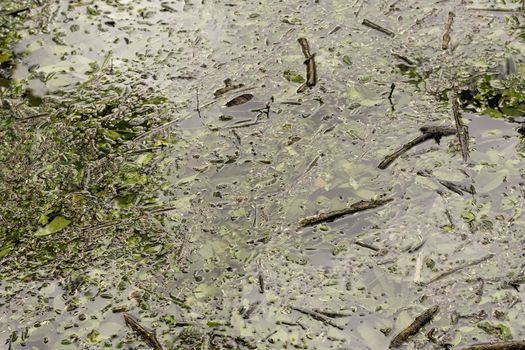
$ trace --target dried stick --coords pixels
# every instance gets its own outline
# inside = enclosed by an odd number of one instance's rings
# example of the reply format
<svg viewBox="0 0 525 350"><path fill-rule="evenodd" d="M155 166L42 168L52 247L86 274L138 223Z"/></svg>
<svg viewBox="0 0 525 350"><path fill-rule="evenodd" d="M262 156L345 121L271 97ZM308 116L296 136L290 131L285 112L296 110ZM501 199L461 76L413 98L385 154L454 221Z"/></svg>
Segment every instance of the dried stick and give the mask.
<svg viewBox="0 0 525 350"><path fill-rule="evenodd" d="M307 87L310 88L316 85L317 79L317 73L315 59L315 54L311 54L310 49L308 42L306 38L299 38L298 41L300 45L306 60L303 62L306 66L306 74L307 78L305 83L304 83L298 88L297 92L301 92L305 91Z"/></svg>
<svg viewBox="0 0 525 350"><path fill-rule="evenodd" d="M455 14L453 12L449 12L448 15L448 20L445 26L445 30L442 39L442 48L443 50L447 50L450 42L451 37L450 34L452 30L452 26L454 21Z"/></svg>
<svg viewBox="0 0 525 350"><path fill-rule="evenodd" d="M400 156L415 146L426 141L430 139L434 139L438 144L441 137L446 136L454 135L457 131L453 128L448 127L432 126L424 126L419 130L424 134L419 136L412 140L390 155L387 156L378 166L379 169L385 169L394 161Z"/></svg>
<svg viewBox="0 0 525 350"><path fill-rule="evenodd" d="M143 326L133 317L126 313L122 313L126 324L133 330L145 341L155 350L163 350L163 347L157 339L154 331L147 329Z"/></svg>
<svg viewBox="0 0 525 350"><path fill-rule="evenodd" d="M392 198L384 198L386 199L381 199L366 201L360 201L353 204L349 207L342 209L316 215L305 218L300 221L299 226L301 228L312 226L319 223L326 222L330 222L341 217L363 211L376 208L384 205L392 201Z"/></svg>
<svg viewBox="0 0 525 350"><path fill-rule="evenodd" d="M316 320L323 322L323 323L331 326L336 328L340 330L344 330L344 327L338 325L323 315L315 311L310 310L298 307L290 307L294 310L304 314L310 316Z"/></svg>
<svg viewBox="0 0 525 350"><path fill-rule="evenodd" d="M383 27L377 24L372 22L367 19L364 19L362 23L364 25L370 28L374 29L383 33L391 37L395 37L395 33L390 30Z"/></svg>
<svg viewBox="0 0 525 350"><path fill-rule="evenodd" d="M504 342L486 343L481 343L467 346L462 348L461 350L525 350L525 341L508 341Z"/></svg>
<svg viewBox="0 0 525 350"><path fill-rule="evenodd" d="M435 315L439 310L439 306L433 306L420 315L416 317L414 321L406 328L397 335L394 338L391 342L389 348L397 348L401 346L404 342L408 340L408 338L418 333L420 329L424 327L428 323L432 320Z"/></svg>
<svg viewBox="0 0 525 350"><path fill-rule="evenodd" d="M494 254L491 253L483 257L469 262L451 269L439 274L431 279L427 282L426 281L426 285L428 285L443 278L448 276L465 268L480 264L481 263L494 257Z"/></svg>

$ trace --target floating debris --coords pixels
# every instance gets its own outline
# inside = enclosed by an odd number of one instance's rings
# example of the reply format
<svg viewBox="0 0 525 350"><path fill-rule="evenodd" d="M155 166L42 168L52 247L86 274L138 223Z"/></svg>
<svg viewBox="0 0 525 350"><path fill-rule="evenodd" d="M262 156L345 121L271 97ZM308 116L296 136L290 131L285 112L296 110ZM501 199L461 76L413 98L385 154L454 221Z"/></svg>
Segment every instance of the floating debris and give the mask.
<svg viewBox="0 0 525 350"><path fill-rule="evenodd" d="M227 107L231 107L244 104L253 99L254 96L250 94L245 94L238 96L227 102L226 105Z"/></svg>
<svg viewBox="0 0 525 350"><path fill-rule="evenodd" d="M448 15L448 20L445 27L444 33L442 39L442 47L443 51L448 49L451 37L450 34L452 30L452 26L454 21L455 14L453 12L449 12Z"/></svg>
<svg viewBox="0 0 525 350"><path fill-rule="evenodd" d="M485 256L466 263L451 269L439 274L431 279L427 282L424 284L428 285L441 279L461 270L481 263L494 257L496 255L492 254L489 254Z"/></svg>
<svg viewBox="0 0 525 350"><path fill-rule="evenodd" d="M433 139L438 143L442 137L447 136L453 135L457 132L455 129L450 127L434 126L425 126L419 129L424 134L417 137L401 147L401 148L385 158L378 166L379 169L385 169L400 156L415 146L420 144L428 140Z"/></svg>
<svg viewBox="0 0 525 350"><path fill-rule="evenodd" d="M461 350L525 350L525 341L507 341L503 342L481 343L471 345L461 348Z"/></svg>
<svg viewBox="0 0 525 350"><path fill-rule="evenodd" d="M299 227L302 228L315 225L320 223L333 221L344 216L353 214L359 212L377 208L386 204L394 200L392 198L385 198L381 199L366 201L360 201L353 204L350 207L346 208L325 213L322 213L302 219L299 224Z"/></svg>
<svg viewBox="0 0 525 350"><path fill-rule="evenodd" d="M389 348L396 348L400 347L404 343L412 336L418 333L421 328L422 328L433 319L433 317L437 314L439 310L439 306L433 306L420 315L416 317L414 321L406 328L393 338L390 344Z"/></svg>
<svg viewBox="0 0 525 350"><path fill-rule="evenodd" d="M341 326L335 323L331 320L325 316L315 311L306 309L299 307L291 307L291 309L312 317L313 318L325 324L336 328L340 330L344 330L344 327Z"/></svg>
<svg viewBox="0 0 525 350"><path fill-rule="evenodd" d="M228 78L224 80L224 83L225 87L223 87L215 91L214 94L215 97L220 97L220 96L229 92L235 90L244 86L245 85L241 83L239 84L233 84L231 79Z"/></svg>
<svg viewBox="0 0 525 350"><path fill-rule="evenodd" d="M140 324L138 320L137 320L132 316L127 313L122 313L126 324L133 330L146 342L155 350L163 350L162 346L156 337L155 332L146 328Z"/></svg>
<svg viewBox="0 0 525 350"><path fill-rule="evenodd" d="M364 19L362 22L362 24L370 28L374 29L383 33L391 37L395 37L395 33L394 32L368 20L369 19Z"/></svg>
<svg viewBox="0 0 525 350"><path fill-rule="evenodd" d="M311 54L309 44L306 38L299 38L298 41L301 46L303 54L304 54L305 58L304 64L306 65L306 78L307 76L306 82L301 85L296 92L301 92L305 91L307 87L310 88L316 85L317 81L317 73L315 59L315 54Z"/></svg>

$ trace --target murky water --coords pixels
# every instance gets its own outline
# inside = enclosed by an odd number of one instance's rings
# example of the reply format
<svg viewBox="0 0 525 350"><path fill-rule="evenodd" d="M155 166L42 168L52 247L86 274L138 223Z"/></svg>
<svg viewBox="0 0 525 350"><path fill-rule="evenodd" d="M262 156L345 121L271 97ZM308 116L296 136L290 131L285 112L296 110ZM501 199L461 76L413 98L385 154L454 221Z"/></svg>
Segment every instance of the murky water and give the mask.
<svg viewBox="0 0 525 350"><path fill-rule="evenodd" d="M485 311L485 320L511 332L514 339L525 338L521 284L525 194L522 144L514 122L467 111L462 112L470 133L470 160L463 162L456 136L443 137L439 145L431 140L413 148L386 169L376 167L383 158L417 136L424 125L455 125L446 96L452 86L482 68L497 70L511 52L520 73L523 42L508 24L510 16L523 21L521 13L482 10L490 8L518 9L519 3L499 1L290 1L273 3L200 1L99 1L89 4L59 0L30 11L50 14L36 20L44 29L32 34L24 31L15 51L20 57L12 78L25 81L32 95L48 100L68 98L80 116L75 99L98 92L98 81L115 83L123 90L120 119L144 129L131 135L119 156L138 165L155 163L156 193L118 192L131 183L118 183L104 212L125 219L100 227L101 222L72 219L67 232L88 241L85 250L66 250L68 263L91 256L76 269L65 263L51 274L37 264L18 271L7 260L19 256L15 250L3 257L8 275L0 285L0 340L5 348L51 349L148 348L145 342L123 323L122 311L134 315L144 326L154 329L165 349L255 348L260 349L387 349L392 338L426 308L438 304L441 309L430 325L407 342L406 349L432 349L448 343L454 346L506 338L502 331L489 334L471 317L452 318ZM299 230L301 218L383 196L395 199L383 207ZM298 94L299 83L285 79L286 70L305 76L304 56L296 39L307 37L317 65L318 85ZM166 98L166 107L126 116L127 101L152 94ZM341 313L330 325L299 312L296 308ZM449 11L456 13L449 48L442 50L442 38ZM475 187L475 194L457 194L441 184L440 179ZM494 257L432 282L440 273L490 254ZM365 18L395 32L394 38L361 24ZM228 108L226 102L244 93L254 95L248 103ZM241 86L218 97L214 95L227 78ZM84 109L94 108L108 98L103 90ZM111 129L125 139L128 125L113 123ZM406 59L414 63L414 76L399 69ZM96 188L89 194L102 199L111 190ZM144 214L152 203L164 211ZM143 184L134 176L132 186ZM153 151L132 153L153 146ZM434 327L434 337L424 335ZM389 101L392 82L396 86Z"/></svg>

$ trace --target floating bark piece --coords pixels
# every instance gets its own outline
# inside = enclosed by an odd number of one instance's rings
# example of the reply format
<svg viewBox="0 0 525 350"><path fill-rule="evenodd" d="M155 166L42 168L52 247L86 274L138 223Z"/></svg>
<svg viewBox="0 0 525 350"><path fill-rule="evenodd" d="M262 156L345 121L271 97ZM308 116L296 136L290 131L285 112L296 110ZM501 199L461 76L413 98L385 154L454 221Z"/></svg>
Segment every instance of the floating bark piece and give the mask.
<svg viewBox="0 0 525 350"><path fill-rule="evenodd" d="M163 348L159 341L157 340L155 332L146 328L139 323L135 318L127 313L122 313L126 324L142 338L146 342L155 350L163 350Z"/></svg>
<svg viewBox="0 0 525 350"><path fill-rule="evenodd" d="M448 136L456 134L456 129L450 127L436 126L425 126L419 129L424 134L419 136L412 140L390 155L387 156L378 166L379 169L385 169L394 161L400 156L415 146L428 140L433 139L439 144L441 137Z"/></svg>
<svg viewBox="0 0 525 350"><path fill-rule="evenodd" d="M298 307L290 307L294 310L304 314L310 316L314 319L336 328L340 330L344 330L344 327L341 326L335 323L331 320L325 316L315 311L302 308Z"/></svg>
<svg viewBox="0 0 525 350"><path fill-rule="evenodd" d="M240 88L244 86L244 84L232 84L231 78L230 80L229 78L224 80L225 87L219 89L214 92L214 96L217 97L218 97L226 93L236 89Z"/></svg>
<svg viewBox="0 0 525 350"><path fill-rule="evenodd" d="M234 98L226 103L226 106L229 107L240 105L246 103L252 99L253 99L254 96L250 94L244 94Z"/></svg>
<svg viewBox="0 0 525 350"><path fill-rule="evenodd" d="M304 64L306 65L306 82L301 85L296 92L302 92L306 90L306 88L310 88L316 85L317 79L317 75L315 59L315 54L311 54L310 49L308 42L306 38L299 38L298 41L300 45L305 58Z"/></svg>
<svg viewBox="0 0 525 350"><path fill-rule="evenodd" d="M383 27L377 24L372 22L367 19L364 19L362 23L364 25L370 28L374 29L383 33L391 37L395 37L395 33L390 30Z"/></svg>
<svg viewBox="0 0 525 350"><path fill-rule="evenodd" d="M471 261L451 269L439 274L431 279L426 283L426 285L430 284L443 278L448 276L465 268L480 264L481 263L494 257L494 254L491 253L481 258L477 259Z"/></svg>
<svg viewBox="0 0 525 350"><path fill-rule="evenodd" d="M461 350L525 350L525 341L507 341L503 342L485 343L480 343L471 345L461 348Z"/></svg>
<svg viewBox="0 0 525 350"><path fill-rule="evenodd" d="M346 208L325 213L322 213L302 219L299 224L299 227L302 228L314 225L319 223L326 222L330 222L335 220L341 217L363 211L376 208L384 205L392 201L392 198L384 198L386 199L381 199L366 201L361 201L357 202Z"/></svg>
<svg viewBox="0 0 525 350"><path fill-rule="evenodd" d="M432 320L435 315L439 310L439 306L433 306L415 318L415 320L405 329L398 334L394 338L391 342L389 348L398 348L412 336L418 333L420 329L424 327L428 323Z"/></svg>
<svg viewBox="0 0 525 350"><path fill-rule="evenodd" d="M469 138L468 127L463 124L461 115L459 110L458 93L458 89L456 85L453 89L452 98L452 110L457 132L457 137L461 147L462 157L465 163L467 162L469 157Z"/></svg>
<svg viewBox="0 0 525 350"><path fill-rule="evenodd" d="M451 37L450 34L452 30L452 26L454 21L455 14L453 12L449 12L448 15L448 21L447 21L442 39L442 47L443 51L448 49Z"/></svg>

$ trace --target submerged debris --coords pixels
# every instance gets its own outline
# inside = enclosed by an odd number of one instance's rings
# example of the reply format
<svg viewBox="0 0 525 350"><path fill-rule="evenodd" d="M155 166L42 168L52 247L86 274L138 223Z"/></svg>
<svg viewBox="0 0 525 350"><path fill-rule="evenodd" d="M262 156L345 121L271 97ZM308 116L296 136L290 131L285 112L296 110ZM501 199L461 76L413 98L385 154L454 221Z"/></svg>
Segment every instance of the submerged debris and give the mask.
<svg viewBox="0 0 525 350"><path fill-rule="evenodd" d="M424 327L428 323L432 320L435 315L439 310L439 306L433 306L415 318L415 320L406 328L393 338L390 344L389 348L398 348L412 336L418 333L420 329Z"/></svg>
<svg viewBox="0 0 525 350"><path fill-rule="evenodd" d="M360 201L353 204L349 207L342 209L316 215L305 218L300 221L299 226L301 228L312 226L319 223L326 222L330 222L335 220L341 217L363 211L376 208L384 205L394 200L392 198L385 198L381 199L366 201Z"/></svg>

